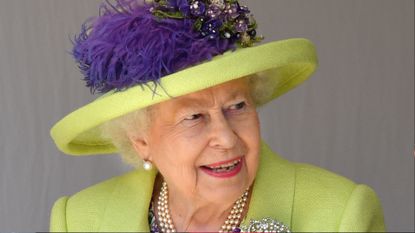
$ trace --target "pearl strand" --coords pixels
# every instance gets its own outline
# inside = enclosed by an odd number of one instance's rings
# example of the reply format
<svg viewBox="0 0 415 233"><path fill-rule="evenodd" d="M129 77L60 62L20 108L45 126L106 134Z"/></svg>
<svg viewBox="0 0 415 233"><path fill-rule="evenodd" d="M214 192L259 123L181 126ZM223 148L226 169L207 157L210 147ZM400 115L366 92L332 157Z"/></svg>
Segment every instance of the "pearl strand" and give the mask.
<svg viewBox="0 0 415 233"><path fill-rule="evenodd" d="M159 214L158 216L160 231L168 233L172 232L176 232L169 212L168 201L168 190L166 182L163 181L161 191L159 195L158 201L157 204L158 204L157 209Z"/></svg>
<svg viewBox="0 0 415 233"><path fill-rule="evenodd" d="M167 182L163 181L157 204L158 216L158 222L161 232L171 233L172 232L176 232L173 222L172 217L171 219L168 203L168 191ZM231 232L235 230L239 225L242 217L242 213L246 204L248 198L249 190L247 189L243 194L234 204L230 213L219 231L220 232Z"/></svg>

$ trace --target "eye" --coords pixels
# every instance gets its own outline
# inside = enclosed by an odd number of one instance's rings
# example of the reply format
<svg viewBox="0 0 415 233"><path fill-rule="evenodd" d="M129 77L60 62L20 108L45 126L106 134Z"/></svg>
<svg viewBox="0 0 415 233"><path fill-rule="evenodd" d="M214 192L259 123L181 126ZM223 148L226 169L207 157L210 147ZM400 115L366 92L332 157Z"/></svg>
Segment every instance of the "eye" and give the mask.
<svg viewBox="0 0 415 233"><path fill-rule="evenodd" d="M184 118L184 120L188 121L192 121L200 119L202 116L202 114L193 114L191 115L190 115Z"/></svg>
<svg viewBox="0 0 415 233"><path fill-rule="evenodd" d="M243 101L242 102L232 105L228 108L231 110L241 110L245 108L246 107L246 103L247 102Z"/></svg>

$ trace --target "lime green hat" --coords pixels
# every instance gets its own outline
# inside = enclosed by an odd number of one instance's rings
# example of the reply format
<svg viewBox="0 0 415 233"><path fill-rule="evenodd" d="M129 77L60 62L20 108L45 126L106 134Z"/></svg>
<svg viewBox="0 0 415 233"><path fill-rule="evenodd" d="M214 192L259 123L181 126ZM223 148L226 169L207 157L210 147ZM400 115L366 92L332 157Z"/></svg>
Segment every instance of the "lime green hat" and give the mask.
<svg viewBox="0 0 415 233"><path fill-rule="evenodd" d="M273 93L265 103L282 95L297 86L313 74L318 65L315 47L309 40L302 38L295 38L271 42L262 45L252 46L259 38L252 31L257 27L250 16L242 31L238 28L241 17L248 15L249 11L246 7L236 6L239 11L236 23L232 17L211 23L204 29L203 25L196 32L194 25L189 29L188 24L207 16L199 12L194 13L192 7L186 8L186 2L182 0L177 12L182 13L183 19L161 18L154 13L160 14L159 6L151 5L132 5L130 0L128 4L124 1L117 1L117 5L109 9L107 5L101 5L107 10L88 27L84 23L83 31L74 44L73 54L78 63L87 85L94 91L106 92L94 101L74 111L55 124L50 131L52 137L59 150L69 155L85 155L114 153L118 151L111 142L101 137L100 126L106 122L131 112L180 96L195 92L236 79L261 72L274 86ZM199 46L202 41L205 47L199 47L197 51L205 51L197 62L188 57L196 56L195 45ZM151 43L158 35L165 36L169 36L167 42ZM183 29L187 34L181 33L185 38L178 42L177 33ZM148 36L149 31L153 32L161 27L163 31L158 34ZM160 54L172 47L179 50L166 52L160 59ZM117 23L114 27L118 30L110 30L108 25ZM230 3L223 8L225 13ZM123 19L126 27L120 26ZM140 24L140 29L132 28ZM183 56L183 51L189 52ZM159 59L161 63L153 62ZM169 27L174 29L165 31ZM143 51L148 52L145 57ZM150 77L155 74L156 79ZM231 28L232 23L237 25ZM189 43L190 47L184 49ZM169 56L173 59L165 59ZM171 39L173 34L175 39ZM247 39L247 34L251 40Z"/></svg>

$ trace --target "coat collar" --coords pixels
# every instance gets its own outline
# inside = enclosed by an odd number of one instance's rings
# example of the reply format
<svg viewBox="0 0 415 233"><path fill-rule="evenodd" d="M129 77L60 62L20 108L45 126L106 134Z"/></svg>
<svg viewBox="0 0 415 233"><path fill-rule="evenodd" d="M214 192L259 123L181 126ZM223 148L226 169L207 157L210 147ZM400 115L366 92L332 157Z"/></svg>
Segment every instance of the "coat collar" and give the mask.
<svg viewBox="0 0 415 233"><path fill-rule="evenodd" d="M260 163L256 178L254 183L251 201L247 215L241 225L248 225L250 220L259 220L266 217L269 217L290 226L291 224L292 202L293 204L295 177L295 169L288 161L273 153L265 143L262 143ZM156 171L149 172L141 170L136 170L121 177L118 182L109 200L104 212L98 231L107 232L117 232L121 231L130 232L149 232L148 217L148 211L153 190L153 187L156 175Z"/></svg>
<svg viewBox="0 0 415 233"><path fill-rule="evenodd" d="M139 169L122 176L114 189L114 191L110 197L98 231L101 232L149 232L148 217L148 212L152 194L156 173L155 169L149 172Z"/></svg>

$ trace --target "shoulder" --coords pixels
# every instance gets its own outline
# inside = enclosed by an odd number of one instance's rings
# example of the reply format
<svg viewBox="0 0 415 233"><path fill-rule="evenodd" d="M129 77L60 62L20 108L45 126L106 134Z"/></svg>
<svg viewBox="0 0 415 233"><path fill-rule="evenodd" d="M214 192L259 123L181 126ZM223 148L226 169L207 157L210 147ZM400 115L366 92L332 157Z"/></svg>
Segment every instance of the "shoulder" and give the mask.
<svg viewBox="0 0 415 233"><path fill-rule="evenodd" d="M385 231L382 207L378 198L373 189L364 184L359 184L343 176L323 168L308 164L292 162L285 159L268 148L263 151L265 165L261 166L267 172L262 172L261 176L268 181L266 188L262 188L262 191L271 190L271 186L277 186L284 183L284 192L278 189L278 192L273 191L274 195L278 195L279 200L283 194L286 201L290 198L290 205L278 203L279 207L283 206L287 209L284 213L278 214L278 218L281 218L289 224L292 231L317 231L331 231L335 232L340 231Z"/></svg>
<svg viewBox="0 0 415 233"><path fill-rule="evenodd" d="M317 230L325 229L329 229L337 231L385 231L383 212L379 199L373 189L364 184L358 184L347 178L322 168L308 164L297 163L293 163L296 173L295 192L293 206L293 215L292 224L297 226L297 231L302 231L306 229L313 229ZM324 226L320 225L324 221Z"/></svg>
<svg viewBox="0 0 415 233"><path fill-rule="evenodd" d="M117 190L117 186L125 184L138 175L136 171L132 171L127 173L126 173L119 176L113 177L88 187L70 196L67 201L67 206L71 208L67 210L74 209L79 210L86 209L90 214L92 209L97 212L100 212L100 210L108 200L108 199L112 198L113 194Z"/></svg>
<svg viewBox="0 0 415 233"><path fill-rule="evenodd" d="M339 192L350 191L356 184L349 179L326 169L309 164L292 162L286 159L277 153L271 150L264 142L261 149L261 155L260 169L266 170L266 178L270 179L277 174L280 176L283 175L285 179L291 178L295 184L295 189L299 191L304 190L304 191L323 192L327 191L334 192Z"/></svg>
<svg viewBox="0 0 415 233"><path fill-rule="evenodd" d="M343 197L346 199L351 192L355 187L356 183L349 179L343 176L330 171L326 169L309 164L299 163L291 163L295 170L296 190L298 192L304 192L308 194L313 193L319 194L316 197L335 194L336 198Z"/></svg>
<svg viewBox="0 0 415 233"><path fill-rule="evenodd" d="M146 179L149 175L144 173L143 171L135 170L112 178L91 186L76 193L70 196L65 196L58 199L54 204L51 211L50 231L98 231L101 227L103 219L106 217L110 204L111 206L111 211L116 211L113 206L113 202L123 199L128 203L133 204L136 199L145 199L139 192L140 188L149 189L151 178ZM120 202L118 206L123 209L122 202Z"/></svg>

